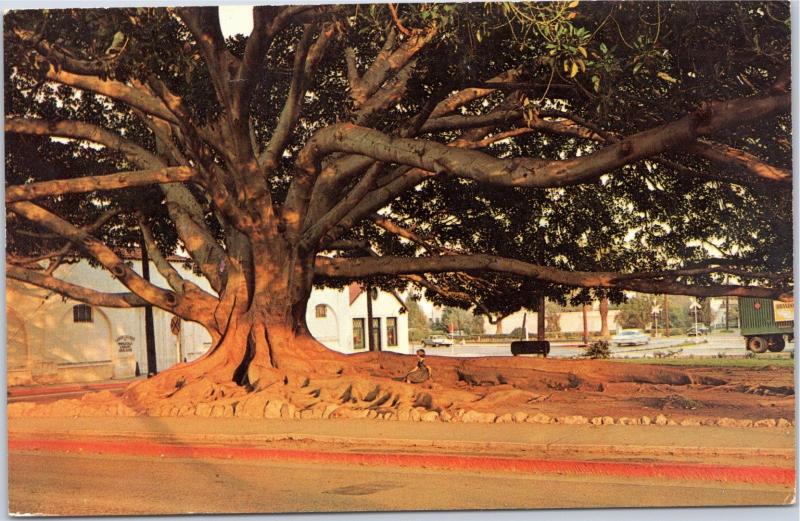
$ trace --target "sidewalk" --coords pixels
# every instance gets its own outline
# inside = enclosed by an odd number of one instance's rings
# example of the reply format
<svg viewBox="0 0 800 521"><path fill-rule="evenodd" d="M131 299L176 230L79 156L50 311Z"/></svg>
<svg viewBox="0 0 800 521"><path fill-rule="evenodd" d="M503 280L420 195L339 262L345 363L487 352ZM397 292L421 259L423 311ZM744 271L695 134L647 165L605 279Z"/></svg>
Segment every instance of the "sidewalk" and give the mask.
<svg viewBox="0 0 800 521"><path fill-rule="evenodd" d="M92 382L66 383L49 384L43 385L19 386L9 387L7 390L7 397L40 396L55 394L64 394L93 392L105 390L109 390L124 389L133 382L144 377L133 378L135 379L113 380L108 380Z"/></svg>
<svg viewBox="0 0 800 521"><path fill-rule="evenodd" d="M305 419L301 420L187 417L137 417L82 418L9 418L8 433L66 433L74 435L188 438L221 443L253 443L286 440L318 439L325 442L340 440L350 443L412 443L419 446L441 446L449 444L475 444L482 447L509 444L517 449L523 446L572 446L586 450L614 445L623 450L627 447L662 447L666 450L692 449L714 451L752 451L759 454L764 451L794 449L794 429L747 429L698 426L609 425L605 426L516 423L486 424L387 421L363 419Z"/></svg>

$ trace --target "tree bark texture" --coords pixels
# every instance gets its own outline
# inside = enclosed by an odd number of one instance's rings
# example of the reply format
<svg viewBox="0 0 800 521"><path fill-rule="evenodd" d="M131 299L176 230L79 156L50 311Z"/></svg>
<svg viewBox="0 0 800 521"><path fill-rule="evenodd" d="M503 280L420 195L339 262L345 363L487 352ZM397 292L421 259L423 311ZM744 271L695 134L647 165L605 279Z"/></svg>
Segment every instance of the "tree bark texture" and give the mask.
<svg viewBox="0 0 800 521"><path fill-rule="evenodd" d="M599 306L599 310L601 325L600 335L603 340L608 340L610 337L610 332L609 328L608 319L609 303L608 298L604 297L600 299Z"/></svg>

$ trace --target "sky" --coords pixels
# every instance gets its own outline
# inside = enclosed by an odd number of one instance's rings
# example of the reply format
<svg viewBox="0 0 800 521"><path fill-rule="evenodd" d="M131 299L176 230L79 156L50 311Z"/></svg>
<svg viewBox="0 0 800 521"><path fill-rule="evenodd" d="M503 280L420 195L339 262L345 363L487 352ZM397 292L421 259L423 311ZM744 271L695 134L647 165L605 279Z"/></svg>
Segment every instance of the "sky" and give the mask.
<svg viewBox="0 0 800 521"><path fill-rule="evenodd" d="M253 23L252 18L253 5L223 5L219 7L219 14L221 29L225 38L237 34L243 34L247 35L251 32Z"/></svg>

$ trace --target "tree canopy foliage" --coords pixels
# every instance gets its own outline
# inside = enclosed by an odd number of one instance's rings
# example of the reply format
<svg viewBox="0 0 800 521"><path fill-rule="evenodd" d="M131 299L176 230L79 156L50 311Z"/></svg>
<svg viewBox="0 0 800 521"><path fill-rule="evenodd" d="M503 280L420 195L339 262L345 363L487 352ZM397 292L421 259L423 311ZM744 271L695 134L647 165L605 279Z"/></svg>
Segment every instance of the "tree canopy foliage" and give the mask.
<svg viewBox="0 0 800 521"><path fill-rule="evenodd" d="M206 326L218 341L237 315L253 348L246 356L279 366L277 348L263 349L300 332L311 282L336 285L358 278L389 289L410 284L436 302L504 315L524 306L534 309L541 295L566 303L607 296L619 301L624 290L704 296L720 295L787 296L792 287L789 4L785 2L540 2L535 3L257 6L252 34L223 36L216 7L10 11L5 17L6 192L8 235L7 275L94 304L125 307L152 304ZM111 271L131 292L107 295L57 279L58 265L82 257ZM121 250L145 245L171 288L155 288L121 262ZM166 254L188 254L190 264L209 281L210 289L201 289L170 269ZM270 340L269 328L280 322L293 334Z"/></svg>

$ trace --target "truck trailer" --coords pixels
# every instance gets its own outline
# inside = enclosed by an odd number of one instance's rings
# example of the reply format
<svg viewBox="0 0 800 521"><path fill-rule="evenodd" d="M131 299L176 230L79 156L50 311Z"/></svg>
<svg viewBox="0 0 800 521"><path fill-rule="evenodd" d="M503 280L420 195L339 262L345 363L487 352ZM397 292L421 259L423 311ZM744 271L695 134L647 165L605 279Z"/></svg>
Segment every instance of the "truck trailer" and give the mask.
<svg viewBox="0 0 800 521"><path fill-rule="evenodd" d="M746 347L749 351L756 353L773 352L779 352L784 349L787 341L791 342L794 337L794 301L786 302L760 298L747 298L741 297L739 301L739 311L741 330L741 334L745 337Z"/></svg>

